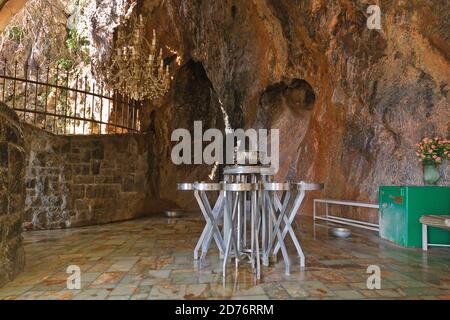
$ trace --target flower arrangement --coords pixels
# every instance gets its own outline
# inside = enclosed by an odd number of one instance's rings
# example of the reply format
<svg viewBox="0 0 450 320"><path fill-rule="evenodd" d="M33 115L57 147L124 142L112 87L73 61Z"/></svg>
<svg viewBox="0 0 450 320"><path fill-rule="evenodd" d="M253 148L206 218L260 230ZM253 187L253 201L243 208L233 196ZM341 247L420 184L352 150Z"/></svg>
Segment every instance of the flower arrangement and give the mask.
<svg viewBox="0 0 450 320"><path fill-rule="evenodd" d="M426 137L421 140L421 142L415 145L417 146L416 154L421 162L425 165L437 165L441 163L445 159L450 159L450 140L439 137L430 138Z"/></svg>

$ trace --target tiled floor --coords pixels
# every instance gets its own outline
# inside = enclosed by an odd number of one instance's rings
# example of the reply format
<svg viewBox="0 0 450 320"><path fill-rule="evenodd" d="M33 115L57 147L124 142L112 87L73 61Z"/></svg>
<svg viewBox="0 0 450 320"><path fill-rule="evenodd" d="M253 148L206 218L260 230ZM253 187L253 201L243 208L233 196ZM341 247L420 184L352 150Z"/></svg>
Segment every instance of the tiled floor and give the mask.
<svg viewBox="0 0 450 320"><path fill-rule="evenodd" d="M202 221L192 216L170 220L160 216L114 224L65 230L34 232L25 233L26 269L15 280L0 289L0 299L199 299L208 298L231 299L368 299L378 298L435 299L450 299L450 249L433 248L427 254L417 249L404 249L379 239L374 232L355 229L351 238L337 240L328 236L328 227L322 223L313 224L312 219L305 217L296 223L306 257L306 269L300 270L296 260L290 276L284 276L282 259L272 267L264 267L261 281L255 281L249 265L242 266L237 276L231 268L224 284L217 250L210 252L205 265L200 267L193 262L192 250L203 225ZM366 284L368 275L365 271L369 265L379 265L382 274L380 290L368 290ZM81 290L68 290L66 284L68 275L66 271L69 264L81 267Z"/></svg>

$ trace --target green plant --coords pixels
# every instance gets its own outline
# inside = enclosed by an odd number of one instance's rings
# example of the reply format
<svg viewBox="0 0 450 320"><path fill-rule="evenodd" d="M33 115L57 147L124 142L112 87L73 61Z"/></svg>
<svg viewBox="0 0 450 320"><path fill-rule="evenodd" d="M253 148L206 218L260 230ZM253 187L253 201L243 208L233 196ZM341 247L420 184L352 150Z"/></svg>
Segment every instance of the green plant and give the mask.
<svg viewBox="0 0 450 320"><path fill-rule="evenodd" d="M61 58L57 60L57 65L60 69L65 70L69 70L73 67L74 63L74 61L70 59L66 58Z"/></svg>
<svg viewBox="0 0 450 320"><path fill-rule="evenodd" d="M25 34L25 30L23 27L19 26L12 26L9 31L9 38L14 41L19 42L24 38Z"/></svg>
<svg viewBox="0 0 450 320"><path fill-rule="evenodd" d="M69 50L71 53L75 53L79 51L82 47L87 45L90 43L89 42L85 36L83 36L79 35L77 30L75 29L69 29L67 35L66 41L66 45Z"/></svg>
<svg viewBox="0 0 450 320"><path fill-rule="evenodd" d="M444 139L439 137L431 138L426 137L421 140L421 142L415 145L417 146L416 154L421 162L425 165L436 165L441 163L443 159L450 159L450 140Z"/></svg>

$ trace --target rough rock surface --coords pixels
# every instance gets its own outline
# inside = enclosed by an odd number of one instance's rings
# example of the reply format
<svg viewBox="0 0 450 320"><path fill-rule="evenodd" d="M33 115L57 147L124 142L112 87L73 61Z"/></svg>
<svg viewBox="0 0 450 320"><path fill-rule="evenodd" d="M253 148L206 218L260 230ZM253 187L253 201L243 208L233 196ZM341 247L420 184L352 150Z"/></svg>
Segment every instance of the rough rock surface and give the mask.
<svg viewBox="0 0 450 320"><path fill-rule="evenodd" d="M450 23L448 16L450 5L449 1L380 1L381 15L381 30L367 29L367 7L374 2L357 0L311 1L266 0L200 1L170 0L160 1L148 0L138 7L148 22L148 30L155 28L161 40L182 57L183 65L176 70L172 90L158 108L149 107L147 122L155 134L154 152L157 156L159 169L151 172L155 185L159 186L160 197L175 199L181 206L188 196L174 192L176 181L206 180L211 167L176 167L170 164L170 132L182 124L188 128L194 119L213 124L221 100L233 127L263 127L280 129L281 149L279 179L322 181L327 184L320 197L377 201L378 186L388 184L422 184L422 169L414 154L414 145L424 136L450 136L449 86L450 66ZM185 79L185 70L192 63L203 70L200 77ZM449 185L450 173L448 163L441 165L442 177L440 184Z"/></svg>
<svg viewBox="0 0 450 320"><path fill-rule="evenodd" d="M23 270L25 261L24 252L22 245L22 219L24 211L24 196L25 192L24 181L24 170L25 158L23 146L24 141L18 118L15 113L3 104L0 104L0 287L12 279L18 273Z"/></svg>
<svg viewBox="0 0 450 320"><path fill-rule="evenodd" d="M326 185L324 192L309 195L309 200L315 196L376 202L379 184L422 184L422 168L414 154L414 144L424 136L450 136L449 80L450 70L450 21L448 17L450 3L445 0L389 0L379 1L357 0L226 0L222 1L152 0L133 1L133 0L91 2L96 9L88 24L97 65L107 64L109 46L114 38L113 32L119 16L126 15L133 9L142 14L146 22L149 40L153 29L157 32L158 44L164 44L164 55L170 63L174 77L171 91L161 101L148 102L143 114L143 127L150 135L150 148L148 152L148 191L151 197L173 200L180 206L195 207L191 194L174 191L176 183L182 181L207 180L212 166L173 166L170 159L171 144L170 137L173 130L180 127L192 129L193 120L202 120L205 127L224 128L221 104L228 114L232 127L279 128L281 135L281 167L276 179L323 181ZM381 10L381 30L367 29L367 7L377 3ZM442 177L439 183L447 186L450 182L450 167L445 162L441 167ZM173 53L182 61L177 65ZM308 205L304 212L311 213ZM52 39L49 44L59 43Z"/></svg>

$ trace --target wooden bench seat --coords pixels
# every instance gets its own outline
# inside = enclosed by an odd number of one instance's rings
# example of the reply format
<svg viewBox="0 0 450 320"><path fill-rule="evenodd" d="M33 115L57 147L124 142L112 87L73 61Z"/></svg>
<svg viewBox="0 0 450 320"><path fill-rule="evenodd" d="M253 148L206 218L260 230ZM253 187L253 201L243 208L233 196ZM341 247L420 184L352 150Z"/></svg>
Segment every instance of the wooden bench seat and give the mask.
<svg viewBox="0 0 450 320"><path fill-rule="evenodd" d="M428 241L428 226L445 229L450 231L450 215L424 215L419 220L422 224L422 247L424 251L428 250L428 246L437 246L450 247L449 245L429 244Z"/></svg>

